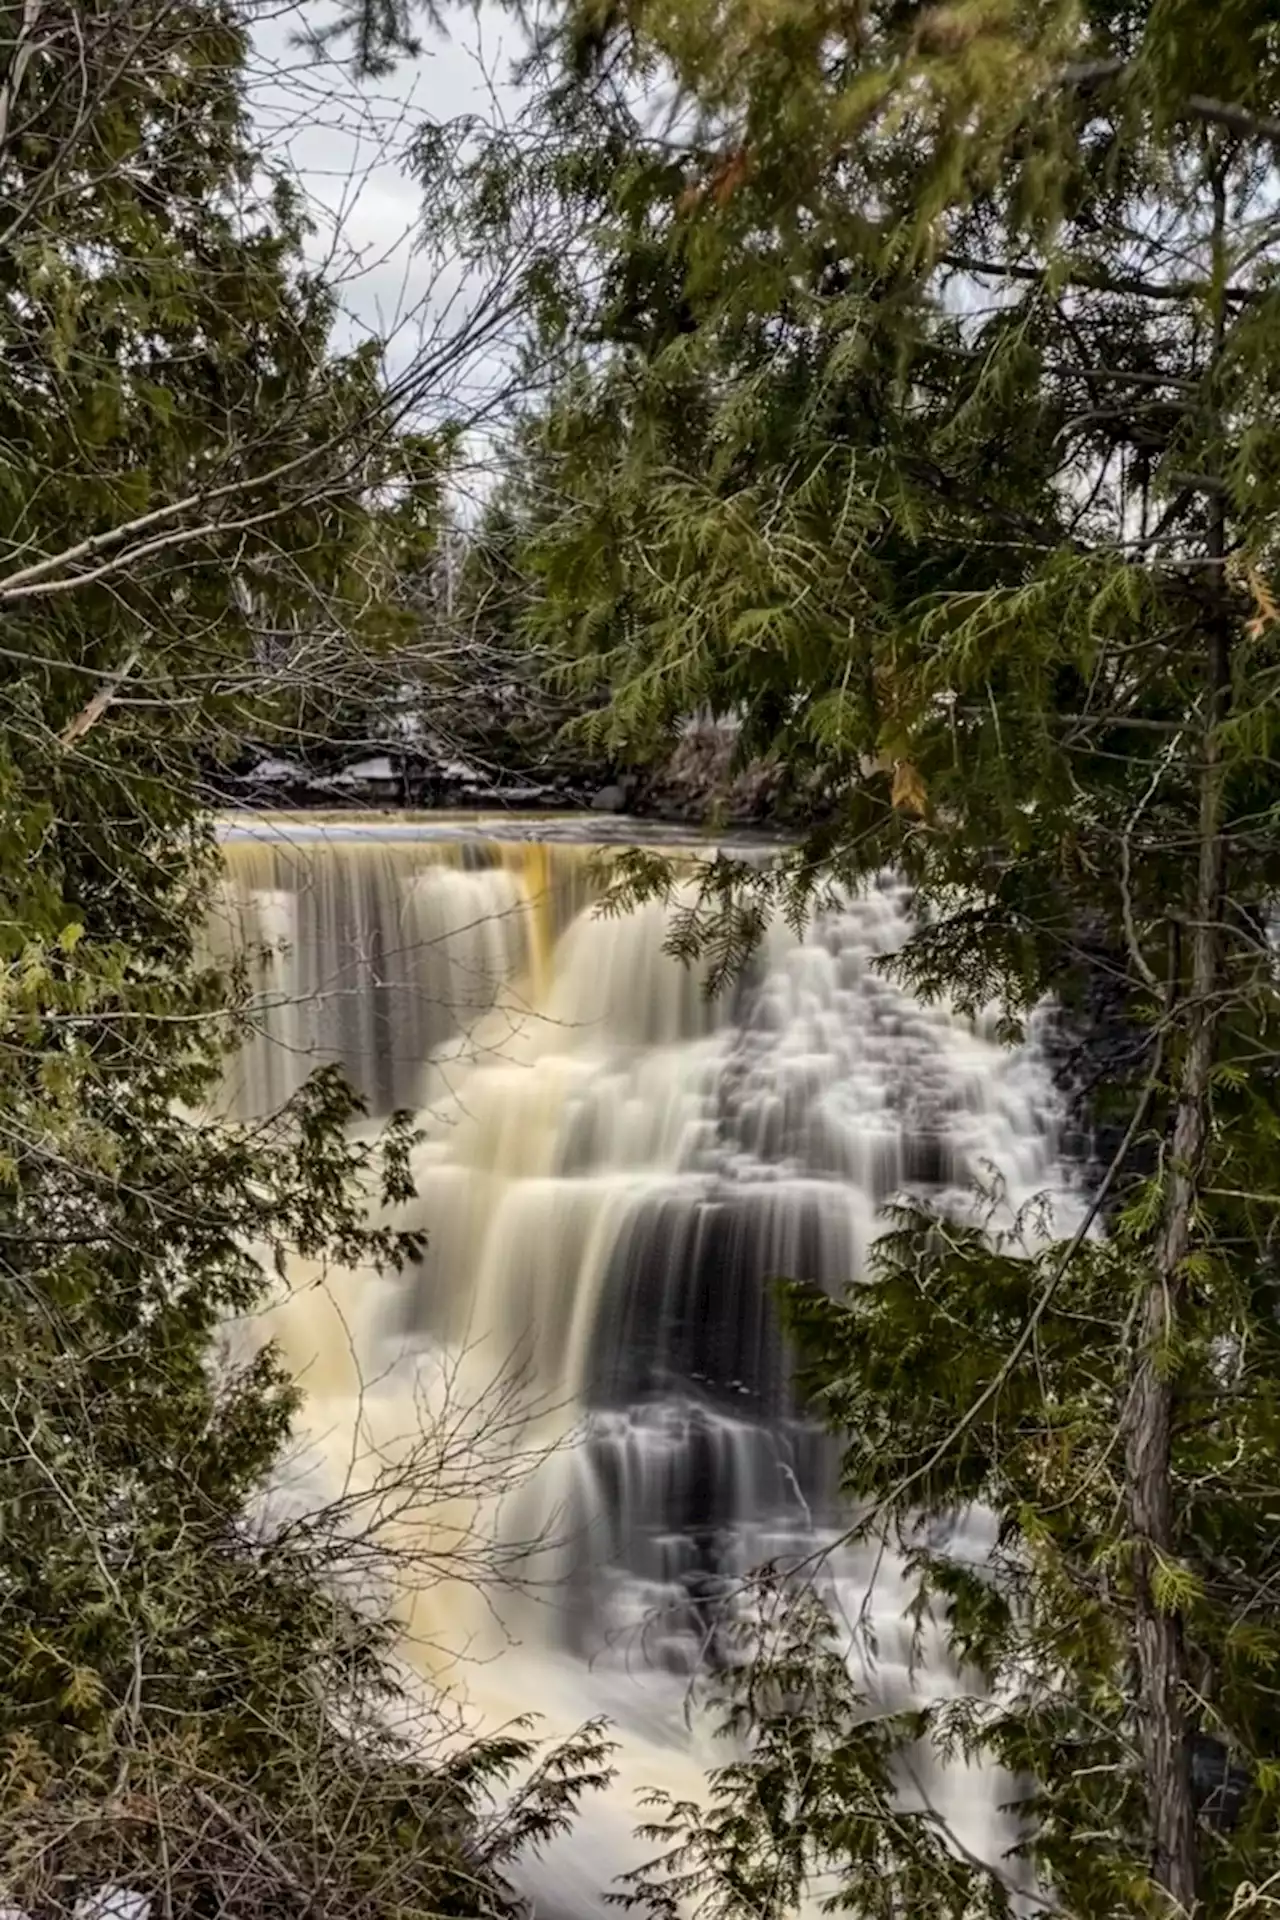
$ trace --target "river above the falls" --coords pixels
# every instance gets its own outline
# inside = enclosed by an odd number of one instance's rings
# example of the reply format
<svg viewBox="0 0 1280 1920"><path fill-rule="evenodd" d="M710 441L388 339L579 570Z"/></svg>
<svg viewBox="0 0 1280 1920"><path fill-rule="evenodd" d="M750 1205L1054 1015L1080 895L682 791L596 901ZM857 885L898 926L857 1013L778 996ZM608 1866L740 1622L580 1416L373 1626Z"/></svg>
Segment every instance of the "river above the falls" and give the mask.
<svg viewBox="0 0 1280 1920"><path fill-rule="evenodd" d="M343 1485L368 1481L425 1421L452 1420L477 1446L475 1483L396 1518L439 1556L403 1608L408 1657L491 1727L534 1709L554 1733L607 1713L622 1744L619 1781L523 1880L542 1920L598 1920L611 1879L645 1851L630 1838L647 1785L694 1796L708 1763L725 1756L684 1708L716 1614L762 1561L801 1557L840 1531L834 1448L797 1407L770 1291L776 1277L808 1279L836 1292L863 1274L885 1202L907 1191L965 1210L976 1179L997 1168L1012 1212L1047 1191L1066 1231L1077 1216L1060 1149L1061 1103L1034 1039L1017 1051L996 1045L992 1026L913 999L877 966L911 931L905 891L889 876L815 917L802 933L773 924L745 973L717 998L665 951L666 908L600 915L600 849L638 843L697 851L702 835L612 816L229 816L220 823L226 875L211 934L218 951L254 950L254 1031L226 1077L224 1106L244 1121L270 1114L319 1063L337 1062L377 1116L413 1110L425 1135L413 1158L417 1197L400 1222L426 1233L425 1257L392 1281L357 1272L299 1270L265 1320L303 1385L313 1471ZM844 1547L826 1565L833 1603L875 1619L877 1652L855 1651L869 1692L885 1703L963 1685L938 1652L924 1679L909 1674L905 1595L897 1568ZM908 1791L929 1797L965 1846L991 1857L1005 1841L997 1780L921 1761ZM508 1572L499 1591L448 1566L446 1544L461 1541Z"/></svg>

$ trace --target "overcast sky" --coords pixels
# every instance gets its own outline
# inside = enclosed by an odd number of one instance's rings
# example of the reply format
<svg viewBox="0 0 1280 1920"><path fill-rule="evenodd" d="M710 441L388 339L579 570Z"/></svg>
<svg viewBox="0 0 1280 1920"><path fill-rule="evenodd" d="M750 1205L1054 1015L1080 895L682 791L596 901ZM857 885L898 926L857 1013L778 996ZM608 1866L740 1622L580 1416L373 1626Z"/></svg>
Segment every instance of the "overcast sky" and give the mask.
<svg viewBox="0 0 1280 1920"><path fill-rule="evenodd" d="M511 20L496 8L454 12L447 41L426 32L422 58L404 62L390 78L357 85L340 57L317 62L308 50L290 44L303 22L322 18L314 4L299 6L283 0L279 11L262 21L255 36L257 56L251 90L254 116L274 154L286 153L306 192L318 228L308 246L313 258L339 286L343 312L338 342L345 344L374 335L388 342L389 371L397 375L422 352L424 340L456 326L468 295L455 262L434 262L419 241L420 192L405 167L406 150L421 124L478 115L489 121L509 119L519 106L509 72L519 41ZM491 356L468 368L466 390L449 395L452 404L478 404L502 372L502 363Z"/></svg>

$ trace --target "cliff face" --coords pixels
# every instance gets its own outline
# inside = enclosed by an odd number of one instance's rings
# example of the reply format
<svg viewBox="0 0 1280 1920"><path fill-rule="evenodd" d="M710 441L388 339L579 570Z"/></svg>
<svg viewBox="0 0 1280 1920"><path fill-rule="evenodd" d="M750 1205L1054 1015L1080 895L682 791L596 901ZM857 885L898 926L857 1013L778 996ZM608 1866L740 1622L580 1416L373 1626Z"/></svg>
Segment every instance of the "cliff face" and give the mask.
<svg viewBox="0 0 1280 1920"><path fill-rule="evenodd" d="M691 723L668 758L637 776L633 805L641 813L696 822L718 818L732 824L748 824L779 819L785 812L786 777L780 766L757 763L743 769L735 768L736 737L732 728L712 721Z"/></svg>

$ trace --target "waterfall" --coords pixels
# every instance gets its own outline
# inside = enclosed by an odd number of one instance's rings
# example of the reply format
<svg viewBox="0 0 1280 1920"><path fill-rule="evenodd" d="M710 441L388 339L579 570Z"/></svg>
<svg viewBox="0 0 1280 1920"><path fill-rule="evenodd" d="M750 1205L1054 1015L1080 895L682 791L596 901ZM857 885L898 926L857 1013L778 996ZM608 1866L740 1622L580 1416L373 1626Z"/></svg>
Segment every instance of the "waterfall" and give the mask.
<svg viewBox="0 0 1280 1920"><path fill-rule="evenodd" d="M337 1060L377 1113L416 1108L426 1137L414 1162L418 1197L403 1222L428 1234L425 1258L391 1284L363 1274L301 1273L266 1322L308 1390L308 1424L334 1472L358 1473L447 1406L465 1406L494 1462L520 1461L515 1485L397 1523L484 1544L520 1577L494 1601L462 1578L441 1577L406 1607L406 1646L437 1683L463 1691L490 1723L535 1707L560 1729L603 1710L624 1739L623 1774L607 1808L539 1867L529 1886L548 1920L601 1915L601 1887L625 1864L639 1787L695 1792L708 1751L680 1713L690 1674L706 1653L714 1601L764 1560L805 1551L839 1530L833 1442L813 1429L795 1402L768 1283L784 1275L838 1290L862 1271L884 1201L906 1190L963 1208L976 1175L998 1168L1011 1209L1049 1189L1069 1229L1072 1205L1059 1165L1057 1096L1034 1046L1011 1052L943 1006L918 1003L876 967L910 932L903 889L889 878L813 919L802 936L775 925L743 976L718 999L663 950L667 915L657 904L618 918L593 911L599 877L587 846L518 826L439 821L418 827L289 821L230 829L215 945L280 949L256 967L256 1031L234 1065L223 1097L243 1117L270 1111L318 1061ZM993 1783L952 1769L921 1784L967 1846L991 1854L1001 1843ZM880 1643L871 1685L882 1699L906 1698L908 1637L896 1569L880 1566L870 1604ZM865 1599L872 1568L845 1548L831 1561L835 1587L855 1609ZM928 1684L944 1691L960 1684L939 1659Z"/></svg>

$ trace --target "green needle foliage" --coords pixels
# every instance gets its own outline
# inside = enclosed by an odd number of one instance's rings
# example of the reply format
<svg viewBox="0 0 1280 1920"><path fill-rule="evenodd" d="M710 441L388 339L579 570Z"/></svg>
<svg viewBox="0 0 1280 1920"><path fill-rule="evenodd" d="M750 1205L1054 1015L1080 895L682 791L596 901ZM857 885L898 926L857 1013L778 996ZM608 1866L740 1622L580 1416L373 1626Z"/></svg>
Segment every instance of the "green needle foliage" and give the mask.
<svg viewBox="0 0 1280 1920"><path fill-rule="evenodd" d="M1076 1916L1266 1914L1280 1901L1276 1091L1280 504L1280 36L1266 0L964 0L928 8L881 0L580 1L557 9L535 60L544 135L475 151L460 214L471 245L494 244L529 193L580 207L580 249L546 262L547 296L535 319L566 369L536 420L546 497L526 534L527 630L579 690L609 697L583 724L624 756L661 755L691 713L731 716L744 758L777 757L825 796L815 829L769 872L720 858L672 938L731 973L777 907L793 912L890 864L915 887L919 931L893 964L912 986L972 1012L999 996L1011 1036L1047 992L1076 1016L1105 1002L1128 1037L1097 1101L1110 1143L1093 1180L1097 1238L1022 1227L1004 1241L908 1211L846 1299L793 1302L813 1401L846 1439L846 1479L865 1533L906 1553L922 1610L941 1605L973 1692L928 1714L934 1739L998 1760L1018 1777L1026 1866L1054 1909ZM868 1851L876 1777L840 1743L849 1708L834 1679L792 1717L757 1711L758 1758L723 1775L713 1815L679 1809L665 1885L694 1870L708 1911L784 1915L806 1870L838 1871L837 1903L858 1914L999 1912L1006 1865L962 1878L889 1823ZM937 1546L936 1524L978 1502L995 1517L992 1565L968 1570ZM623 872L618 903L670 888L667 863L637 855ZM820 1744L819 1799L803 1789Z"/></svg>
<svg viewBox="0 0 1280 1920"><path fill-rule="evenodd" d="M393 1662L394 1567L344 1506L287 1524L262 1517L263 1490L282 1469L297 1397L271 1349L220 1361L219 1330L258 1308L290 1255L398 1264L417 1249L367 1221L370 1196L394 1202L408 1191L406 1124L371 1146L351 1143L359 1103L334 1075L319 1074L284 1111L254 1130L201 1118L245 1017L242 986L199 958L218 849L199 797L199 771L228 735L280 717L276 643L382 644L399 631L388 588L428 542L439 488L439 449L403 428L399 397L381 387L376 354L331 351L332 296L301 265L301 210L255 144L246 109L247 12L217 0L0 8L0 1128L0 1890L30 1915L66 1914L114 1883L166 1914L468 1915L503 1911L510 1854L556 1830L585 1784L603 1778L606 1751L596 1728L541 1762L504 1819L487 1798L534 1757L525 1731L471 1748ZM415 1470L432 1486L429 1435Z"/></svg>

